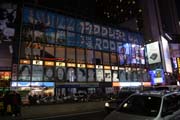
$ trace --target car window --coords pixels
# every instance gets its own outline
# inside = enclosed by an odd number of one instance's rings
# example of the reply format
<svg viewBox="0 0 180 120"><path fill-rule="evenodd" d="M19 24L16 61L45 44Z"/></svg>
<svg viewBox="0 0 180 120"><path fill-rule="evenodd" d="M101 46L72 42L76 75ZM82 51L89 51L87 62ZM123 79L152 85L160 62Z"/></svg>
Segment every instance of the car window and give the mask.
<svg viewBox="0 0 180 120"><path fill-rule="evenodd" d="M174 112L178 110L180 106L180 99L179 101L180 96L176 94L171 95L167 96L164 98L163 108L162 112L162 116L164 116L169 115L169 114Z"/></svg>
<svg viewBox="0 0 180 120"><path fill-rule="evenodd" d="M160 97L146 96L138 95L134 95L132 96L123 103L117 110L117 111L126 113L131 114L141 115L146 116L150 116L154 117L158 115L160 107L161 102L161 98Z"/></svg>

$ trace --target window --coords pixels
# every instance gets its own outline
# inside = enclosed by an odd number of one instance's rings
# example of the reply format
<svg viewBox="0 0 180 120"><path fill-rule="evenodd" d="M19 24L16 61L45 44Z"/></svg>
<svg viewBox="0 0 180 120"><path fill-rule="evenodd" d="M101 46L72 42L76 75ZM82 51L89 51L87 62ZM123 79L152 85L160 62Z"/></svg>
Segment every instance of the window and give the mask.
<svg viewBox="0 0 180 120"><path fill-rule="evenodd" d="M60 61L64 61L65 59L65 48L60 46L58 47L56 47L56 58Z"/></svg>
<svg viewBox="0 0 180 120"><path fill-rule="evenodd" d="M32 51L33 59L39 59L43 56L42 51L43 53L43 45L40 43L33 43L32 47ZM27 48L28 53L29 55L29 48ZM29 46L28 45L28 47L29 47Z"/></svg>
<svg viewBox="0 0 180 120"><path fill-rule="evenodd" d="M44 58L55 58L54 53L54 46L52 45L46 45L45 47L44 54Z"/></svg>
<svg viewBox="0 0 180 120"><path fill-rule="evenodd" d="M94 55L92 50L88 50L87 49L86 54L87 63L92 64L94 63L93 58L94 60Z"/></svg>
<svg viewBox="0 0 180 120"><path fill-rule="evenodd" d="M111 61L111 65L118 65L117 62L117 58L115 53L111 53L110 56Z"/></svg>
<svg viewBox="0 0 180 120"><path fill-rule="evenodd" d="M85 58L84 49L77 49L76 51L77 59L77 63L85 63Z"/></svg>
<svg viewBox="0 0 180 120"><path fill-rule="evenodd" d="M31 55L31 48L32 42L22 42L21 47L20 54L20 58L23 59L30 59Z"/></svg>
<svg viewBox="0 0 180 120"><path fill-rule="evenodd" d="M109 65L110 64L109 57L109 53L103 53L103 64L105 65Z"/></svg>
<svg viewBox="0 0 180 120"><path fill-rule="evenodd" d="M67 48L67 54L66 52L67 57L66 58L67 62L75 62L75 48Z"/></svg>
<svg viewBox="0 0 180 120"><path fill-rule="evenodd" d="M161 99L160 97L146 96L138 95L134 95L132 96L125 101L119 109L117 109L117 111L129 114L141 115L145 116L149 116L154 117L158 115L161 103Z"/></svg>
<svg viewBox="0 0 180 120"><path fill-rule="evenodd" d="M102 64L102 59L101 52L97 51L95 53L95 63L98 64Z"/></svg>

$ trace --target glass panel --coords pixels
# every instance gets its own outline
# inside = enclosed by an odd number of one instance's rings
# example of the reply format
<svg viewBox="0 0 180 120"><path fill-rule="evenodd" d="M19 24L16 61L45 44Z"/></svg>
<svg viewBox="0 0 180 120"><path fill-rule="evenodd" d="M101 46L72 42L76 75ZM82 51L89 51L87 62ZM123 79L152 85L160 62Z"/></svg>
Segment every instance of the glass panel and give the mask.
<svg viewBox="0 0 180 120"><path fill-rule="evenodd" d="M56 59L57 57L59 61L64 61L65 59L65 48L60 46L58 47L56 47Z"/></svg>
<svg viewBox="0 0 180 120"><path fill-rule="evenodd" d="M113 70L112 73L112 78L113 82L118 82L119 80L118 71L117 70Z"/></svg>
<svg viewBox="0 0 180 120"><path fill-rule="evenodd" d="M54 79L54 67L50 67L46 66L44 68L44 81L53 81Z"/></svg>
<svg viewBox="0 0 180 120"><path fill-rule="evenodd" d="M77 81L84 82L86 81L86 69L84 68L77 68L77 78L78 76Z"/></svg>
<svg viewBox="0 0 180 120"><path fill-rule="evenodd" d="M44 54L44 58L55 58L54 53L54 46L50 45L46 45L45 47Z"/></svg>
<svg viewBox="0 0 180 120"><path fill-rule="evenodd" d="M54 80L59 81L65 81L65 67L56 67L56 72L55 73L56 79Z"/></svg>
<svg viewBox="0 0 180 120"><path fill-rule="evenodd" d="M87 77L89 82L95 81L95 69L87 69L88 73L87 72Z"/></svg>
<svg viewBox="0 0 180 120"><path fill-rule="evenodd" d="M101 52L95 51L95 63L98 64L102 64L102 59Z"/></svg>
<svg viewBox="0 0 180 120"><path fill-rule="evenodd" d="M75 62L75 48L67 48L67 52L66 56L67 54L66 60L69 62Z"/></svg>
<svg viewBox="0 0 180 120"><path fill-rule="evenodd" d="M19 75L18 80L21 81L30 81L31 71L31 66L30 65L26 65L20 64L19 67Z"/></svg>
<svg viewBox="0 0 180 120"><path fill-rule="evenodd" d="M55 29L46 29L45 34L46 32L46 39L48 44L55 44Z"/></svg>
<svg viewBox="0 0 180 120"><path fill-rule="evenodd" d="M127 82L126 71L124 70L119 70L119 76L120 82Z"/></svg>
<svg viewBox="0 0 180 120"><path fill-rule="evenodd" d="M43 79L43 66L33 65L32 70L32 81L42 81Z"/></svg>
<svg viewBox="0 0 180 120"><path fill-rule="evenodd" d="M39 43L33 43L32 48L33 59L38 59L42 58L43 54L42 52L43 50L43 45Z"/></svg>
<svg viewBox="0 0 180 120"><path fill-rule="evenodd" d="M33 27L30 25L24 25L22 29L22 41L32 41L33 39Z"/></svg>
<svg viewBox="0 0 180 120"><path fill-rule="evenodd" d="M66 76L67 74L66 79L68 82L72 82L76 81L76 73L75 68L70 67L68 68L67 69L67 73Z"/></svg>
<svg viewBox="0 0 180 120"><path fill-rule="evenodd" d="M31 57L31 48L32 42L24 42L21 44L20 57L22 59L30 59Z"/></svg>
<svg viewBox="0 0 180 120"><path fill-rule="evenodd" d="M84 49L76 49L77 61L77 63L85 63L85 58Z"/></svg>
<svg viewBox="0 0 180 120"><path fill-rule="evenodd" d="M96 69L96 81L101 82L103 81L103 69Z"/></svg>
<svg viewBox="0 0 180 120"><path fill-rule="evenodd" d="M104 70L104 76L105 82L111 82L111 70Z"/></svg>
<svg viewBox="0 0 180 120"><path fill-rule="evenodd" d="M94 58L93 50L88 50L87 49L86 54L87 63L92 64L95 62L93 60Z"/></svg>
<svg viewBox="0 0 180 120"><path fill-rule="evenodd" d="M103 53L103 65L109 65L110 64L109 57L109 53Z"/></svg>
<svg viewBox="0 0 180 120"><path fill-rule="evenodd" d="M115 53L111 53L110 56L111 61L111 65L118 65L117 61L117 57Z"/></svg>

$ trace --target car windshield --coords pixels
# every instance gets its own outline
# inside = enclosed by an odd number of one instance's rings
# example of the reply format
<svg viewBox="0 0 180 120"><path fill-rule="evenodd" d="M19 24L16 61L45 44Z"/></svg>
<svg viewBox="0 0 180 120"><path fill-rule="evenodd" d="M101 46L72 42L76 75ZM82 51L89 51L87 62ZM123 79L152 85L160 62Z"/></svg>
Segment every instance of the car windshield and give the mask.
<svg viewBox="0 0 180 120"><path fill-rule="evenodd" d="M160 97L150 96L136 95L134 95L132 96L123 103L120 107L120 108L117 109L117 111L130 114L134 114L138 115L149 116L153 117L157 116L158 113L160 108L161 103L161 99Z"/></svg>

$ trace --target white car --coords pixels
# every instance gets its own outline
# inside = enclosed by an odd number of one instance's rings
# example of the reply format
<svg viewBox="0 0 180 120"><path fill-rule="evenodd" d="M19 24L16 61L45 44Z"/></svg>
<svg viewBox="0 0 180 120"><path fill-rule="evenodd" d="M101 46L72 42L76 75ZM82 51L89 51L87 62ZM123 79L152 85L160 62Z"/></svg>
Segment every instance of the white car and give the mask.
<svg viewBox="0 0 180 120"><path fill-rule="evenodd" d="M173 92L155 91L145 91L147 92L136 93L132 95L122 102L118 108L112 112L107 116L106 116L104 120L180 120L180 93L178 92Z"/></svg>

